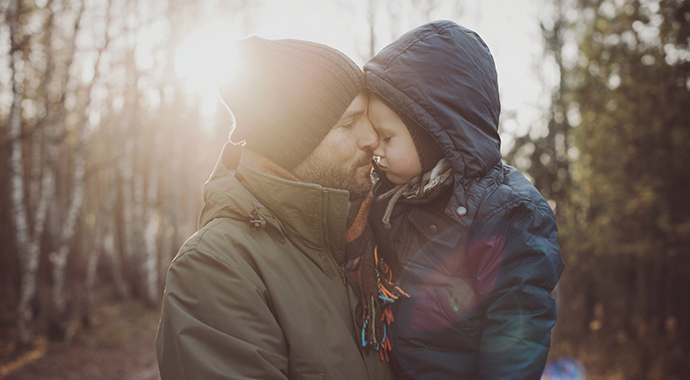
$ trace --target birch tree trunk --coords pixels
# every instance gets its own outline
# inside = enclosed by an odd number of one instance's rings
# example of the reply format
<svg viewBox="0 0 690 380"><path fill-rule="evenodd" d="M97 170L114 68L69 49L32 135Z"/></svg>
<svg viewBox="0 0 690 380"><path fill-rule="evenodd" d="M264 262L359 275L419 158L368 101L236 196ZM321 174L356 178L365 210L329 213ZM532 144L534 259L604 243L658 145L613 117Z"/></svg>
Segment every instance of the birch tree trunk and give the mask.
<svg viewBox="0 0 690 380"><path fill-rule="evenodd" d="M113 278L115 290L115 296L121 300L126 298L127 294L127 287L123 276L122 265L119 253L116 248L115 227L115 221L111 216L106 223L106 227L103 239L103 247L105 255L109 258L110 262L111 274Z"/></svg>
<svg viewBox="0 0 690 380"><path fill-rule="evenodd" d="M124 122L123 128L125 132L125 156L123 160L123 213L125 225L125 237L128 272L130 281L133 285L133 292L135 296L146 299L144 268L145 247L143 242L144 226L144 203L145 197L143 168L141 164L142 157L141 140L141 131L136 128L139 122L140 94L137 85L140 75L136 65L135 50L137 31L140 25L140 16L136 0L126 0L126 6L133 17L132 21L124 32L128 39L127 54L126 61L128 90L125 95L126 101L127 116L123 118Z"/></svg>
<svg viewBox="0 0 690 380"><path fill-rule="evenodd" d="M125 263L134 295L143 296L141 282L142 284L141 267L142 263L141 240L142 233L143 181L135 170L134 162L138 162L137 157L138 149L130 133L126 133L127 137L124 143L124 155L120 167L122 179L122 196ZM123 128L124 132L129 130L134 123L135 118L134 111L131 111L129 116L124 119L130 121ZM130 104L136 104L133 100Z"/></svg>
<svg viewBox="0 0 690 380"><path fill-rule="evenodd" d="M82 316L82 322L87 326L91 326L91 313L93 309L93 291L96 280L98 265L103 252L106 251L109 256L114 249L114 237L112 231L114 222L113 215L113 211L116 198L116 187L112 183L111 175L107 175L105 180L108 191L104 202L100 210L101 219L96 223L95 241L90 252L87 263L86 275L84 287L84 306ZM119 278L115 279L116 285L123 285L121 274ZM107 173L110 174L111 170L110 168Z"/></svg>
<svg viewBox="0 0 690 380"><path fill-rule="evenodd" d="M10 32L10 64L13 98L8 122L9 126L10 152L10 185L13 223L16 248L21 275L20 292L20 298L17 311L18 317L19 343L23 346L28 345L34 337L29 325L34 317L30 305L32 294L32 287L35 287L35 271L31 272L30 268L37 267L37 263L33 263L28 255L29 228L25 203L25 192L23 152L21 139L22 135L21 103L23 98L22 74L20 70L22 58L19 24L20 0L10 0L6 16Z"/></svg>
<svg viewBox="0 0 690 380"><path fill-rule="evenodd" d="M145 231L145 235L144 239L146 248L145 269L146 273L146 302L149 306L154 307L158 304L158 239L160 227L160 218L157 211L155 209L147 218L147 225Z"/></svg>
<svg viewBox="0 0 690 380"><path fill-rule="evenodd" d="M93 235L95 242L90 250L87 263L85 280L84 285L84 302L81 319L83 324L87 327L91 327L91 316L93 308L93 291L97 273L97 269L103 249L104 251L103 244L98 243L103 241L103 239L105 232L107 222L97 223L97 225ZM104 213L105 217L108 218L110 217Z"/></svg>
<svg viewBox="0 0 690 380"><path fill-rule="evenodd" d="M133 254L132 250L134 235L134 231L132 227L133 221L133 214L132 205L133 193L132 189L133 183L133 164L132 155L134 151L133 142L128 139L123 142L124 146L123 150L124 154L122 159L119 163L118 169L122 181L121 185L122 201L123 246L125 265L130 279L129 270ZM127 134L127 124L122 125L123 135Z"/></svg>
<svg viewBox="0 0 690 380"><path fill-rule="evenodd" d="M147 192L147 197L146 218L147 222L144 239L146 250L145 264L146 278L146 302L150 307L154 307L158 305L158 239L161 222L160 215L158 211L158 187L159 177L158 156L161 149L161 134L154 130L154 137L153 150L150 175Z"/></svg>
<svg viewBox="0 0 690 380"><path fill-rule="evenodd" d="M58 136L64 129L64 101L66 89L63 85L57 104L57 109L55 113L51 112L50 97L49 90L54 68L52 47L54 12L50 12L47 17L45 30L46 34L45 39L46 63L43 90L46 98L45 105L47 112L41 123L46 125L40 129L44 134L33 133L34 147L37 151L33 152L32 169L31 202L36 205L33 210L33 230L30 234L30 240L28 245L26 274L27 282L22 288L21 302L28 303L35 297L37 289L37 280L36 276L41 256L41 244L43 240L49 208L56 194L55 163L58 158ZM52 1L46 6L50 9Z"/></svg>
<svg viewBox="0 0 690 380"><path fill-rule="evenodd" d="M144 183L144 172L142 167L131 167L134 173L132 187L131 213L132 217L129 246L129 250L131 254L132 272L134 276L133 280L136 290L136 295L146 300L147 296L146 284L145 265L146 248L143 240L144 234L144 202L145 198ZM140 158L135 162L140 162L142 155L138 144L135 143L136 148L135 157Z"/></svg>
<svg viewBox="0 0 690 380"><path fill-rule="evenodd" d="M90 128L87 123L90 112L91 96L93 85L98 80L100 63L103 52L107 47L109 41L107 32L110 16L106 21L106 37L103 46L98 50L98 54L94 64L94 77L85 90L87 96L84 108L84 117L78 130L78 140L73 162L72 195L59 238L59 244L55 254L50 256L53 266L53 286L52 291L53 295L54 317L53 326L62 330L62 321L66 316L65 290L66 276L66 266L70 251L70 245L72 241L85 196L86 178L85 178L87 146L90 136ZM80 8L75 20L72 53L72 57L76 51L76 37L79 30L79 25L85 7L84 0L80 4Z"/></svg>
<svg viewBox="0 0 690 380"><path fill-rule="evenodd" d="M60 243L55 255L51 255L51 259L53 266L53 288L54 316L61 320L64 316L65 312L65 297L64 293L65 283L65 269L70 251L70 244L75 232L78 219L84 199L85 191L85 159L86 143L89 137L88 128L86 125L82 125L79 132L79 140L73 168L73 188L71 201L64 221L62 231L60 237Z"/></svg>

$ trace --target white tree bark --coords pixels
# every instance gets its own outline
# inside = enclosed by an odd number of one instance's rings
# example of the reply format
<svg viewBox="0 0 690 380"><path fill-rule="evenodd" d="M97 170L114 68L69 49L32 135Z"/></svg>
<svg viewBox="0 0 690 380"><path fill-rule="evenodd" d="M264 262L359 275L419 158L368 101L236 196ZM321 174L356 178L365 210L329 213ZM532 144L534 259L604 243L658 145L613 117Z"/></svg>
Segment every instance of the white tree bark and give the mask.
<svg viewBox="0 0 690 380"><path fill-rule="evenodd" d="M159 296L158 291L158 239L161 222L160 216L158 212L158 191L159 171L157 163L158 155L161 150L161 133L154 132L153 156L147 192L147 198L146 217L147 223L144 238L146 250L145 264L146 284L146 301L148 305L153 306L157 305Z"/></svg>
<svg viewBox="0 0 690 380"><path fill-rule="evenodd" d="M59 319L63 316L65 309L65 298L64 294L65 282L65 269L70 250L70 244L75 232L78 219L84 199L85 191L85 159L86 143L89 137L88 128L85 122L80 129L78 146L74 161L73 184L73 192L72 197L64 222L62 232L60 238L60 244L55 255L51 255L51 260L53 264L53 299L55 308L54 313Z"/></svg>
<svg viewBox="0 0 690 380"><path fill-rule="evenodd" d="M114 221L113 213L116 196L116 188L112 182L112 175L107 175L106 180L107 193L104 201L99 211L100 217L96 224L96 230L94 234L94 243L91 249L87 263L87 267L84 288L84 298L85 302L82 319L89 326L91 319L91 314L93 307L93 292L96 281L98 265L102 254L105 250L107 256L112 259L113 253L115 249L113 229ZM116 286L124 286L120 272L114 278ZM119 270L119 259L116 264ZM107 174L111 173L112 169L109 169Z"/></svg>
<svg viewBox="0 0 690 380"><path fill-rule="evenodd" d="M57 136L60 132L64 115L64 102L59 103L58 110L54 116L50 111L51 108L47 99L45 106L48 111L41 123L46 125L32 135L34 148L32 162L32 178L30 188L31 202L34 206L32 211L33 221L33 227L28 244L26 265L21 289L20 296L20 308L27 308L36 295L37 285L36 275L40 261L41 253L41 245L44 235L50 205L54 198L56 189L55 172L55 163L58 157ZM46 99L50 98L47 92L52 78L53 64L52 47L53 13L50 13L46 19L45 34L45 47L47 60L44 77L44 88ZM64 98L64 89L61 97Z"/></svg>
<svg viewBox="0 0 690 380"><path fill-rule="evenodd" d="M132 158L134 150L134 143L128 139L124 143L124 154L122 159L119 164L120 177L122 178L122 214L124 229L124 248L125 258L127 262L125 265L129 265L133 254L132 250L132 243L134 232L132 228L133 214L132 199L133 201L133 193L132 189L134 173L133 172L133 162ZM123 130L127 131L127 125L123 125Z"/></svg>
<svg viewBox="0 0 690 380"><path fill-rule="evenodd" d="M98 54L94 64L94 77L85 91L87 97L85 106L84 117L78 130L78 140L73 163L73 173L71 182L72 195L63 224L62 230L59 239L59 244L55 254L51 255L51 261L53 265L53 290L54 316L59 319L64 318L65 308L65 300L66 266L70 252L70 245L75 232L78 219L81 214L81 209L84 202L86 187L86 165L87 145L90 138L90 128L88 124L88 117L90 113L91 95L93 85L98 79L100 62L104 51L107 47L109 41L107 33L110 17L106 18L106 37L104 45L98 50ZM80 4L80 8L75 20L74 35L72 41L72 57L76 51L76 36L85 6L84 0Z"/></svg>
<svg viewBox="0 0 690 380"><path fill-rule="evenodd" d="M141 262L140 258L142 254L141 249L142 224L141 219L142 212L140 207L142 207L141 203L136 201L140 182L136 175L134 165L135 159L136 147L132 138L127 138L124 142L124 155L119 167L122 182L121 186L122 192L122 208L124 247L124 263L134 293L140 292L141 288L140 283ZM122 127L125 132L132 124L134 116L129 114L129 122Z"/></svg>
<svg viewBox="0 0 690 380"><path fill-rule="evenodd" d="M110 262L109 266L113 280L115 289L115 296L120 300L125 299L127 295L127 287L123 275L121 262L116 242L116 220L114 210L117 193L118 185L115 178L115 168L109 168L107 174L106 183L107 195L100 213L101 218L97 225L98 231L96 243L94 245L94 250L89 258L85 283L85 291L87 299L87 312L90 312L89 308L92 302L91 296L96 278L96 271L101 254L105 254L105 256Z"/></svg>
<svg viewBox="0 0 690 380"><path fill-rule="evenodd" d="M30 305L31 298L27 299L26 295L31 294L35 286L35 271L31 272L30 268L38 266L29 259L28 251L29 235L29 227L25 202L24 165L22 143L22 134L21 103L23 99L23 92L21 67L22 55L21 49L19 16L20 12L20 0L10 0L6 16L9 27L11 47L10 56L10 65L13 96L8 123L9 127L10 151L10 184L12 211L15 241L19 264L21 281L20 286L20 298L18 306L18 319L19 341L20 345L27 345L33 340L33 335L29 325L34 317Z"/></svg>
<svg viewBox="0 0 690 380"><path fill-rule="evenodd" d="M123 276L122 265L120 258L119 253L116 249L115 228L115 224L113 218L109 218L106 225L107 226L103 240L103 247L105 255L109 258L110 262L111 273L114 281L116 296L120 299L124 299L127 295L127 287Z"/></svg>
<svg viewBox="0 0 690 380"><path fill-rule="evenodd" d="M145 255L144 230L145 225L144 216L145 197L143 169L140 162L142 158L141 132L135 128L139 121L138 113L140 97L139 90L135 84L139 82L139 74L135 60L135 49L136 33L140 22L139 15L133 10L134 19L125 32L131 44L127 53L126 64L128 71L128 83L132 83L125 95L126 99L126 107L129 111L127 117L123 117L123 130L127 135L124 142L125 154L122 164L123 189L122 193L125 240L126 264L135 295L146 299ZM136 9L136 1L126 0L127 6Z"/></svg>
<svg viewBox="0 0 690 380"><path fill-rule="evenodd" d="M160 218L157 211L153 210L147 217L147 224L145 232L146 260L145 259L146 283L146 301L148 305L153 306L158 305L158 235L160 227Z"/></svg>
<svg viewBox="0 0 690 380"><path fill-rule="evenodd" d="M95 241L90 250L89 253L86 270L86 275L84 285L84 303L82 315L82 320L86 326L91 326L91 315L93 308L93 292L96 280L97 270L101 255L104 248L102 243L104 236L104 232L107 227L104 225L108 222L96 223L96 228L93 234ZM105 218L109 218L109 215L105 214Z"/></svg>
<svg viewBox="0 0 690 380"><path fill-rule="evenodd" d="M133 281L136 287L136 294L146 300L147 296L146 286L145 263L145 258L146 254L145 250L144 233L144 202L145 198L144 185L144 175L143 168L133 168L130 169L134 172L132 187L132 199L130 203L132 220L131 218L129 248L131 256L131 267L134 277ZM141 158L140 150L138 146L135 153L135 157Z"/></svg>
<svg viewBox="0 0 690 380"><path fill-rule="evenodd" d="M64 317L65 305L64 291L65 277L65 269L69 252L69 244L75 230L78 216L79 216L84 197L85 157L85 144L88 139L88 129L85 121L79 129L79 134L74 163L71 189L73 193L63 222L56 251L51 253L50 260L52 264L53 284L52 290L53 312L53 319L59 321ZM82 0L74 25L74 34L71 41L71 57L76 53L76 40L84 8L84 0ZM69 58L63 88L67 88L69 81L69 68L73 59ZM64 116L58 121L64 125Z"/></svg>

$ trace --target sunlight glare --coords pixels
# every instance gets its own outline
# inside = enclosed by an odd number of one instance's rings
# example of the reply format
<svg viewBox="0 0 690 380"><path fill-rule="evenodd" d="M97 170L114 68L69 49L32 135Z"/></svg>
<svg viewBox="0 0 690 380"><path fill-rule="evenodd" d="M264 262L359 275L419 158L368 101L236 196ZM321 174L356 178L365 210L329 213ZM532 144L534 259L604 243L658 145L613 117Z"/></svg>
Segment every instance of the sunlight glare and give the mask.
<svg viewBox="0 0 690 380"><path fill-rule="evenodd" d="M191 34L177 49L175 55L175 72L177 77L185 80L188 88L192 91L196 91L201 98L201 109L204 114L211 115L215 112L218 101L218 85L232 76L238 65L238 58L233 45L236 40L231 28L219 23L207 26Z"/></svg>

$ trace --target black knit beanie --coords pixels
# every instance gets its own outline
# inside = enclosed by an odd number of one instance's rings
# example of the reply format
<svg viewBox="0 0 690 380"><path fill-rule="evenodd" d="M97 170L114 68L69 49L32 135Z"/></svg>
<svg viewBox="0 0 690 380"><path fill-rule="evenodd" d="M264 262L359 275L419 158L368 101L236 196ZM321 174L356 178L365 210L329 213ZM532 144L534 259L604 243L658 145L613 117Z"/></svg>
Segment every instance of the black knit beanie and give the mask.
<svg viewBox="0 0 690 380"><path fill-rule="evenodd" d="M363 74L361 69L342 52L322 44L298 40L269 40L257 37L252 37L239 41L236 45L240 64L233 76L220 87L221 98L235 118L235 126L231 134L232 141L236 143L244 141L247 149L256 152L288 170L292 170L314 150L328 133L363 87Z"/></svg>

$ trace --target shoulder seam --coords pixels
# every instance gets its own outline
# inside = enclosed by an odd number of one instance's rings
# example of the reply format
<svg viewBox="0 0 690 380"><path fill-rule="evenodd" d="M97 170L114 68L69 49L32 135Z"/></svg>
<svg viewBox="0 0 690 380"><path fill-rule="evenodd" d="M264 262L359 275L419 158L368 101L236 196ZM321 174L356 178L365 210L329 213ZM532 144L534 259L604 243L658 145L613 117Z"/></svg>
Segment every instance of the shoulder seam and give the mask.
<svg viewBox="0 0 690 380"><path fill-rule="evenodd" d="M539 204L529 197L528 197L523 194L510 184L506 183L498 185L500 186L505 186L509 187L516 196L513 200L504 204L492 211L485 215L477 224L474 228L481 228L485 223L498 214L520 203L532 206L538 208Z"/></svg>

